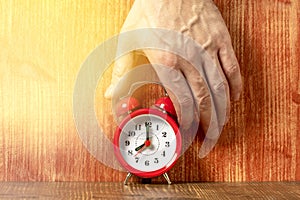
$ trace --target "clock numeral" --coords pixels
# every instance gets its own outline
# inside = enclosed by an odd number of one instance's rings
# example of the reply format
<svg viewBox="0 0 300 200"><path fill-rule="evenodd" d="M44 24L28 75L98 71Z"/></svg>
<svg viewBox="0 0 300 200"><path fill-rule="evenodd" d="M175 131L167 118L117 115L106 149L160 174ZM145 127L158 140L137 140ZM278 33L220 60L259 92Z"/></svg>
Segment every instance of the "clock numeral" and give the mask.
<svg viewBox="0 0 300 200"><path fill-rule="evenodd" d="M126 140L125 142L125 146L129 146L130 145L130 141Z"/></svg>
<svg viewBox="0 0 300 200"><path fill-rule="evenodd" d="M154 158L154 163L157 163L155 164L159 163L159 162L158 158Z"/></svg>
<svg viewBox="0 0 300 200"><path fill-rule="evenodd" d="M150 163L149 160L146 160L145 162L145 166L149 166Z"/></svg>
<svg viewBox="0 0 300 200"><path fill-rule="evenodd" d="M145 126L152 127L152 122L145 122Z"/></svg>
<svg viewBox="0 0 300 200"><path fill-rule="evenodd" d="M141 130L141 128L142 126L137 124L136 126L135 124L135 130Z"/></svg>
<svg viewBox="0 0 300 200"><path fill-rule="evenodd" d="M139 157L135 157L135 161L137 164L140 158Z"/></svg>
<svg viewBox="0 0 300 200"><path fill-rule="evenodd" d="M164 157L166 156L165 151L163 151L161 155Z"/></svg>
<svg viewBox="0 0 300 200"><path fill-rule="evenodd" d="M156 130L159 130L159 125L157 125L156 128Z"/></svg>
<svg viewBox="0 0 300 200"><path fill-rule="evenodd" d="M128 155L131 156L133 155L133 151L132 150L128 150Z"/></svg>
<svg viewBox="0 0 300 200"><path fill-rule="evenodd" d="M167 132L162 132L162 137L167 137Z"/></svg>
<svg viewBox="0 0 300 200"><path fill-rule="evenodd" d="M135 131L129 131L128 134L129 137L134 137L136 135Z"/></svg>
<svg viewBox="0 0 300 200"><path fill-rule="evenodd" d="M165 142L165 147L170 147L170 142L166 141L168 142Z"/></svg>

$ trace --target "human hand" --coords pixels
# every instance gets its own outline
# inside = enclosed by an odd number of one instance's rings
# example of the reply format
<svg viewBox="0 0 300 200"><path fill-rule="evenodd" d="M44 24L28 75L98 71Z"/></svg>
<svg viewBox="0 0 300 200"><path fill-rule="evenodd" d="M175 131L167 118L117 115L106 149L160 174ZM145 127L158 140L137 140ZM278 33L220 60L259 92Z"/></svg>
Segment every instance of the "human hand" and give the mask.
<svg viewBox="0 0 300 200"><path fill-rule="evenodd" d="M242 88L242 84L239 66L232 47L230 36L220 13L217 8L211 0L162 0L158 1L140 0L136 0L122 28L121 33L132 30L144 28L161 28L179 32L186 36L190 37L205 50L199 55L194 55L196 52L189 52L191 59L202 59L211 60L212 66L206 66L206 68L216 66L222 79L218 85L214 85L213 89L217 91L219 87L224 87L226 92L226 118L228 118L230 103L230 97L234 100L238 99ZM201 127L206 133L210 125L211 115L211 99L209 89L206 82L196 68L190 62L177 55L171 53L173 44L164 41L164 38L160 38L161 41L169 51L149 49L139 50L139 52L146 56L150 63L163 65L169 67L170 71L162 67L153 65L154 69L162 83L168 85L167 90L174 104L180 125L187 127L192 124L192 121L200 117ZM116 61L113 71L111 83L105 94L107 98L111 97L114 89L118 82L131 68L134 62L134 54L130 53L122 57ZM197 106L199 116L195 116L193 109L194 102ZM184 41L173 40L175 44L180 43L183 49L185 45ZM216 135L210 136L206 136L215 139L219 138ZM180 111L185 112L184 118Z"/></svg>

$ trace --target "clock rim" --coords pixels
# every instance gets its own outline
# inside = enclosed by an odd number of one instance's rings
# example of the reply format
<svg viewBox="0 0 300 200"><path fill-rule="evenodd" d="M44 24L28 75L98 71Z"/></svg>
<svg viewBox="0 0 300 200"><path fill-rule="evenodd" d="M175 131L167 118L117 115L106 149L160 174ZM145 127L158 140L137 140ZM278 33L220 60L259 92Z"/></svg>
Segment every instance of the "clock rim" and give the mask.
<svg viewBox="0 0 300 200"><path fill-rule="evenodd" d="M144 178L150 178L159 176L167 172L173 167L180 156L181 152L181 148L182 144L181 139L181 134L178 125L174 119L170 116L158 110L149 108L142 108L131 113L123 119L119 126L116 129L114 136L114 152L118 160L123 167L129 172L137 176ZM172 157L171 161L165 166L157 170L148 172L143 171L139 170L136 169L127 163L123 157L119 148L119 140L122 129L127 123L127 122L133 118L144 114L150 114L155 115L162 118L168 122L171 126L175 134L176 140L176 147L174 155L175 157L176 155L175 159ZM171 164L169 163L172 162Z"/></svg>

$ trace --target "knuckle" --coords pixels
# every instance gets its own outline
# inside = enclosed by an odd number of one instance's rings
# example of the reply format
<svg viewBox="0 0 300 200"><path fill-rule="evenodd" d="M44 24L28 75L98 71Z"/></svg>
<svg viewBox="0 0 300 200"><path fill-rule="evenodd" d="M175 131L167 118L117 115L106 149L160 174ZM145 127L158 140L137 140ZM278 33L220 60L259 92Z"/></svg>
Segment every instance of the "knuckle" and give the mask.
<svg viewBox="0 0 300 200"><path fill-rule="evenodd" d="M239 73L239 66L236 62L235 64L233 64L228 67L228 77L230 78L236 76L237 73Z"/></svg>
<svg viewBox="0 0 300 200"><path fill-rule="evenodd" d="M205 110L210 109L211 105L211 100L210 95L205 95L207 96L202 97L199 102L199 106L200 110Z"/></svg>
<svg viewBox="0 0 300 200"><path fill-rule="evenodd" d="M185 96L187 97L183 97L178 99L178 103L181 109L183 110L187 110L187 108L193 107L194 103L194 101L192 97Z"/></svg>
<svg viewBox="0 0 300 200"><path fill-rule="evenodd" d="M229 83L225 80L224 80L220 82L214 86L214 90L217 92L221 92L222 88L223 89L226 91L227 91L229 87L228 84Z"/></svg>

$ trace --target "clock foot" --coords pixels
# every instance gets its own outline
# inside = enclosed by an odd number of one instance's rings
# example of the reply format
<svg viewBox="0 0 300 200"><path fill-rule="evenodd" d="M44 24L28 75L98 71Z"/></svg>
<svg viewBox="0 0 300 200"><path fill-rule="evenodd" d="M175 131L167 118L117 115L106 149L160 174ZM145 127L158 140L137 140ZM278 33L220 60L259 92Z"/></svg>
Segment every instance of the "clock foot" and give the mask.
<svg viewBox="0 0 300 200"><path fill-rule="evenodd" d="M127 185L128 181L132 175L131 173L128 173L124 182L124 185Z"/></svg>
<svg viewBox="0 0 300 200"><path fill-rule="evenodd" d="M169 185L171 185L171 182L167 173L164 173L163 176L165 178Z"/></svg>
<svg viewBox="0 0 300 200"><path fill-rule="evenodd" d="M142 180L142 184L151 184L152 180L151 178L143 178ZM125 179L124 184L124 185L128 185L128 181L132 176L134 174L128 173ZM169 185L171 185L171 182L169 177L167 173L164 173L163 176Z"/></svg>

